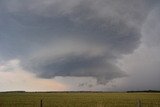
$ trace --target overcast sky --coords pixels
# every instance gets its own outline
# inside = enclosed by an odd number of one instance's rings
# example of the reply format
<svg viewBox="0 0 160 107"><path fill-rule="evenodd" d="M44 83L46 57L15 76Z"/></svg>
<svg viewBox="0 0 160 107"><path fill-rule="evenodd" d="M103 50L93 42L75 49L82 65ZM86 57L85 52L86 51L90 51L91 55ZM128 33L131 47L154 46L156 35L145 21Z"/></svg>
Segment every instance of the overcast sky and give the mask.
<svg viewBox="0 0 160 107"><path fill-rule="evenodd" d="M38 91L52 91L83 90L114 91L137 90L160 90L160 41L160 0L0 0L0 91L13 90Z"/></svg>

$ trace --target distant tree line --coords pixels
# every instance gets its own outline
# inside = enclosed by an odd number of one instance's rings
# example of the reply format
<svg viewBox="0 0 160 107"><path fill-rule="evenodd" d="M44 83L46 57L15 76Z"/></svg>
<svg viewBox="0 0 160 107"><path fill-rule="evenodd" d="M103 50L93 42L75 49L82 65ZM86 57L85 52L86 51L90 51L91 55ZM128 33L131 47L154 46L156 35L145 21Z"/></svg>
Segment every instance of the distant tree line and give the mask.
<svg viewBox="0 0 160 107"><path fill-rule="evenodd" d="M4 91L6 92L1 92L4 93L26 93L26 91Z"/></svg>
<svg viewBox="0 0 160 107"><path fill-rule="evenodd" d="M127 91L127 93L136 93L140 92L151 93L160 93L160 91L158 90L143 90L141 91Z"/></svg>
<svg viewBox="0 0 160 107"><path fill-rule="evenodd" d="M21 91L10 91L0 92L1 93L143 93L141 92L148 93L160 93L160 90L141 90L139 91L125 91L127 92L123 91L124 92L116 91L44 91L46 92L40 91L31 92Z"/></svg>

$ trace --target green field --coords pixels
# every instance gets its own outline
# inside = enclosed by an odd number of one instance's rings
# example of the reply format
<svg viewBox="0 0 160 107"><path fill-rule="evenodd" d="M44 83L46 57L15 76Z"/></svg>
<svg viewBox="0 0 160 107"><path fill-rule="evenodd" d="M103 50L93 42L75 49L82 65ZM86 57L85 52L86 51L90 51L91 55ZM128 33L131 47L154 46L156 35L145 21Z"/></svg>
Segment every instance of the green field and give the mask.
<svg viewBox="0 0 160 107"><path fill-rule="evenodd" d="M160 107L160 93L0 93L0 107Z"/></svg>

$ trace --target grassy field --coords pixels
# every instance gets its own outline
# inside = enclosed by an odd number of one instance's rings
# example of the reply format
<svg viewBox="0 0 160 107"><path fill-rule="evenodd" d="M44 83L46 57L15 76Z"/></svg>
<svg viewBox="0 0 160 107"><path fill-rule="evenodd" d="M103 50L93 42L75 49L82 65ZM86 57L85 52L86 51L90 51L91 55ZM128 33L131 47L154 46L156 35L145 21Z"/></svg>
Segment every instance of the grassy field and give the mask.
<svg viewBox="0 0 160 107"><path fill-rule="evenodd" d="M0 107L160 107L160 93L0 93Z"/></svg>

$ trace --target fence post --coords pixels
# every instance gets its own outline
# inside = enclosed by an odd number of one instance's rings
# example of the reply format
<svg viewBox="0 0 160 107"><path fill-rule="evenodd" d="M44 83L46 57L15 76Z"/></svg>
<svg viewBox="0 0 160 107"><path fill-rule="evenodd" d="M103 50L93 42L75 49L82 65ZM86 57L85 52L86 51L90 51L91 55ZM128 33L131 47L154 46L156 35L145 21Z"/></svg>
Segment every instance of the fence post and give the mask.
<svg viewBox="0 0 160 107"><path fill-rule="evenodd" d="M137 105L137 107L142 107L141 104L141 100L138 100Z"/></svg>
<svg viewBox="0 0 160 107"><path fill-rule="evenodd" d="M43 107L43 100L41 100L40 103L40 107Z"/></svg>

